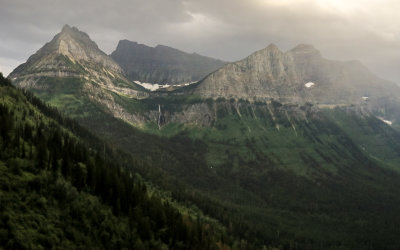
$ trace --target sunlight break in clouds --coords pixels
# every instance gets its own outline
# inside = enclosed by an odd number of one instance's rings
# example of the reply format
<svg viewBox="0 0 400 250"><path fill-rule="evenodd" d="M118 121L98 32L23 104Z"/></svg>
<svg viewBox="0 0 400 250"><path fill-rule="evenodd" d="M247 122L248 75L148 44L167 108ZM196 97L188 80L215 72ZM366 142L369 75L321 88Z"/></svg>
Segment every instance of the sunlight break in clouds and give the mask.
<svg viewBox="0 0 400 250"><path fill-rule="evenodd" d="M321 6L323 8L339 11L348 12L350 12L360 8L369 2L373 2L375 1L371 1L343 0L257 0L262 4L263 4L267 7L272 6L270 5L286 7L292 5L301 3L306 4L313 4Z"/></svg>

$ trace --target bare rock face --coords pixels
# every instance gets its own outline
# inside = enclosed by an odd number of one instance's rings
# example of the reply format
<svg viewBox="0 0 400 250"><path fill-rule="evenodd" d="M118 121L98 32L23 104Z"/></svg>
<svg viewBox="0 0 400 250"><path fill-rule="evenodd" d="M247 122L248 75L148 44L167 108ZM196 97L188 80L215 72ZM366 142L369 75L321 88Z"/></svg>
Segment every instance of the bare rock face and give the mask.
<svg viewBox="0 0 400 250"><path fill-rule="evenodd" d="M87 34L81 31L76 28L65 25L60 33L27 60L27 62L17 67L9 76L17 86L35 89L45 89L50 86L38 86L37 82L44 77L52 78L56 79L61 78L79 78L85 82L97 84L99 87L116 92L129 93L133 95L140 95L143 89L130 81L124 77L123 71L120 67L114 60L99 49L95 42L93 42Z"/></svg>
<svg viewBox="0 0 400 250"><path fill-rule="evenodd" d="M375 102L382 97L389 98L397 98L400 92L400 88L393 83L381 79L373 74L359 62L355 61L344 62L328 60L322 57L319 51L309 45L300 45L286 52L281 51L273 44L240 61L228 64L211 74L192 88L188 92L208 98L216 98L220 97L253 100L269 100L273 99L285 103L304 103L308 102L331 105L340 105L359 104L365 102Z"/></svg>
<svg viewBox="0 0 400 250"><path fill-rule="evenodd" d="M125 70L127 76L130 80L156 84L175 84L188 83L200 80L210 73L216 70L225 64L223 61L199 55L194 53L190 54L167 46L159 45L155 47L151 47L126 40L121 40L116 49L110 56Z"/></svg>
<svg viewBox="0 0 400 250"><path fill-rule="evenodd" d="M96 43L91 40L89 36L85 33L80 31L76 28L65 25L62 31L57 39L58 49L58 53L62 54L74 60L89 62L101 65L111 71L117 73L121 74L123 72L119 65L112 60L112 59L99 49Z"/></svg>

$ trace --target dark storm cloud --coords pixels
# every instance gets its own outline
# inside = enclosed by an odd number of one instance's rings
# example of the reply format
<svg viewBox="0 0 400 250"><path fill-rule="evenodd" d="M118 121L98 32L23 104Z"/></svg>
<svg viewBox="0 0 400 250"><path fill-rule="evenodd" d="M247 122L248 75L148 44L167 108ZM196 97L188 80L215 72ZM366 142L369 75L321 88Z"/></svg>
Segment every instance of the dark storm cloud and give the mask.
<svg viewBox="0 0 400 250"><path fill-rule="evenodd" d="M342 60L359 59L383 77L400 82L400 73L397 69L400 65L400 25L398 15L400 11L400 2L392 0L248 0L149 0L145 1L133 0L62 1L58 0L1 0L0 17L1 38L0 43L0 70L7 73L25 60L58 32L64 24L70 24L88 33L105 52L111 53L120 39L127 39L151 45L164 44L190 52L195 52L228 60L237 60L272 43L277 44L281 49L286 50L300 43L311 43L322 52L325 57Z"/></svg>

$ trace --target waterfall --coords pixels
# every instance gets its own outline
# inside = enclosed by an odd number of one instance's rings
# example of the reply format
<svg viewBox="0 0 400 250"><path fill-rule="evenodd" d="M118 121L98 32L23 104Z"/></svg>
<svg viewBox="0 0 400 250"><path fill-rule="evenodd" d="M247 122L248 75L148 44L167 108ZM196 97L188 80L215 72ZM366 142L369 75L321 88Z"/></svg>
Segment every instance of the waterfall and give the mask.
<svg viewBox="0 0 400 250"><path fill-rule="evenodd" d="M159 103L158 108L159 106L159 110L158 125L159 130L161 127L161 115L162 117L161 111L161 107Z"/></svg>

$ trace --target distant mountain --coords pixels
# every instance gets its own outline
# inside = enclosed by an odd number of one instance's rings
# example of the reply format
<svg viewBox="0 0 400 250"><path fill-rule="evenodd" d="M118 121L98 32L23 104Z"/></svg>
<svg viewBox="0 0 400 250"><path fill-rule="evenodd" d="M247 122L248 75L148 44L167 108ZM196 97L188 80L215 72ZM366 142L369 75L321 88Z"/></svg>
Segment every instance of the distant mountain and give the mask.
<svg viewBox="0 0 400 250"><path fill-rule="evenodd" d="M216 70L225 64L223 61L195 54L189 54L173 48L161 45L155 47L151 47L126 40L121 40L116 49L111 56L124 70L130 80L157 84L173 84L188 83L200 80L208 74Z"/></svg>
<svg viewBox="0 0 400 250"><path fill-rule="evenodd" d="M50 42L46 44L37 52L29 58L27 62L19 66L8 76L13 79L17 83L22 86L27 86L34 87L36 82L39 77L80 77L98 84L102 86L111 88L116 85L126 85L134 90L137 86L131 83L123 76L123 71L115 61L98 48L98 47L90 38L86 33L80 31L76 28L65 25L60 33L55 36Z"/></svg>
<svg viewBox="0 0 400 250"><path fill-rule="evenodd" d="M192 93L207 97L214 97L237 98L257 100L276 100L286 103L303 103L307 102L323 104L344 105L364 103L367 99L371 102L383 97L392 98L400 96L400 88L394 83L381 79L373 74L358 61L343 62L330 60L323 58L320 52L310 45L299 45L286 52L280 51L277 46L272 44L265 48L254 53L240 61L228 64L205 78L194 88Z"/></svg>
<svg viewBox="0 0 400 250"><path fill-rule="evenodd" d="M111 109L119 108L111 104L114 103L113 95L118 94L131 97L140 98L147 96L146 90L140 86L132 82L125 77L122 69L114 60L99 49L95 42L93 42L87 34L81 31L76 28L65 25L60 33L55 36L51 41L46 44L27 60L27 62L17 67L9 76L17 86L27 88L31 90L45 100L55 105L63 107L64 112L80 116L86 116L87 112L96 110L102 112L110 112Z"/></svg>

